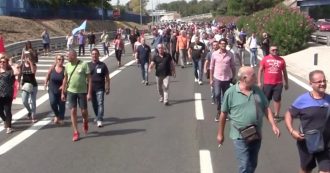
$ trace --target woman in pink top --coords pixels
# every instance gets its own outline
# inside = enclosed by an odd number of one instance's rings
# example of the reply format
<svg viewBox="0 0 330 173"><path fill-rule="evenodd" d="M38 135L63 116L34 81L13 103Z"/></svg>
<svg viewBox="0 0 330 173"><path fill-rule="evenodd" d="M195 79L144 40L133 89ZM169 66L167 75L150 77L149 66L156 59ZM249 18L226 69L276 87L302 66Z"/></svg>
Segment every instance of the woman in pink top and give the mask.
<svg viewBox="0 0 330 173"><path fill-rule="evenodd" d="M115 49L115 53L118 64L118 67L122 66L121 65L121 57L123 52L125 52L124 42L122 38L121 39L121 34L117 34L113 42Z"/></svg>

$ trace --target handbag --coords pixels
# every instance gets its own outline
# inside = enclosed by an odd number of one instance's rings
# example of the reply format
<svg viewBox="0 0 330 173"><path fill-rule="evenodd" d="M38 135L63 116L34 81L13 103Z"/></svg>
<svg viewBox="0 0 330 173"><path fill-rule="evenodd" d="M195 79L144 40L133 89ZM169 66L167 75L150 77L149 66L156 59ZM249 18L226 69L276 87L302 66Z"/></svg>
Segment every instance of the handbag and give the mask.
<svg viewBox="0 0 330 173"><path fill-rule="evenodd" d="M238 131L242 138L245 142L247 144L252 143L252 142L257 140L261 140L261 136L258 131L257 129L257 125L253 124L251 124L247 126L242 128L237 128L233 123L233 125ZM255 103L256 107L256 118L258 122L259 117L259 113L260 108L256 100L256 94L254 94Z"/></svg>
<svg viewBox="0 0 330 173"><path fill-rule="evenodd" d="M304 131L304 136L307 149L310 154L312 154L324 151L325 149L325 143L323 135L324 128L327 122L330 112L330 108L328 105L328 109L324 126L323 127L320 131L320 129L315 129Z"/></svg>
<svg viewBox="0 0 330 173"><path fill-rule="evenodd" d="M27 91L25 92L31 93L33 90L33 85L30 83L26 83L28 82L24 83L22 87L22 91Z"/></svg>

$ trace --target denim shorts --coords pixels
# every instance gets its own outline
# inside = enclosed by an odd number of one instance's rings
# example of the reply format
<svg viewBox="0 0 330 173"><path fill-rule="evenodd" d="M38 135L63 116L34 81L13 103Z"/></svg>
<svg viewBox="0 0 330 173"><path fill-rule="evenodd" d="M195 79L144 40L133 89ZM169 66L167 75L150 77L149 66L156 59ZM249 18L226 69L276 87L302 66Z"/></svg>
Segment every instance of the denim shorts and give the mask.
<svg viewBox="0 0 330 173"><path fill-rule="evenodd" d="M77 107L77 103L78 103L80 108L83 109L87 109L87 94L85 93L77 93L67 92L67 100L69 104L69 107L70 109L75 108Z"/></svg>

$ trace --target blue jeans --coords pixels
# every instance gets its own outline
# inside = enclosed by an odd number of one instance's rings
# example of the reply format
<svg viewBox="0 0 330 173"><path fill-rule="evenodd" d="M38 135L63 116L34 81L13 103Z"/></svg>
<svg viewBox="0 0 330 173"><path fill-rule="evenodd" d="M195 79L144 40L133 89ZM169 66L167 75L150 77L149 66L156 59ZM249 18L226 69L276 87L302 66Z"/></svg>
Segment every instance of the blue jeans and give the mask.
<svg viewBox="0 0 330 173"><path fill-rule="evenodd" d="M93 91L92 94L92 104L93 108L97 121L103 121L104 111L104 91Z"/></svg>
<svg viewBox="0 0 330 173"><path fill-rule="evenodd" d="M238 161L239 173L254 173L256 169L258 160L258 155L260 148L261 144L261 140L257 140L250 143L251 144L246 144L244 140L236 139L237 140L233 140L236 157L237 161Z"/></svg>
<svg viewBox="0 0 330 173"><path fill-rule="evenodd" d="M32 116L35 116L36 114L36 98L38 90L38 88L36 85L34 88L33 86L33 91L31 93L25 92L27 91L22 91L22 100L23 104L28 111L28 112L32 114ZM31 103L31 107L30 105Z"/></svg>
<svg viewBox="0 0 330 173"><path fill-rule="evenodd" d="M142 62L140 66L141 68L142 75L142 79L145 81L148 81L148 62Z"/></svg>
<svg viewBox="0 0 330 173"><path fill-rule="evenodd" d="M230 81L222 81L215 79L214 80L213 84L215 100L217 105L217 110L220 111L221 109L221 105L223 98L223 96L225 92L230 86Z"/></svg>
<svg viewBox="0 0 330 173"><path fill-rule="evenodd" d="M102 43L104 54L105 55L109 55L109 50L107 45L105 44L107 43Z"/></svg>
<svg viewBox="0 0 330 173"><path fill-rule="evenodd" d="M194 72L195 78L199 80L200 81L202 81L203 75L203 59L201 58L199 59L193 59L194 67Z"/></svg>
<svg viewBox="0 0 330 173"><path fill-rule="evenodd" d="M257 48L253 48L249 50L251 51L250 55L250 65L251 65L255 66L257 63Z"/></svg>
<svg viewBox="0 0 330 173"><path fill-rule="evenodd" d="M61 98L61 93L58 93L56 94L50 91L48 91L49 97L50 105L56 117L58 117L60 120L64 120L65 110L65 103L66 105L65 101L62 101Z"/></svg>

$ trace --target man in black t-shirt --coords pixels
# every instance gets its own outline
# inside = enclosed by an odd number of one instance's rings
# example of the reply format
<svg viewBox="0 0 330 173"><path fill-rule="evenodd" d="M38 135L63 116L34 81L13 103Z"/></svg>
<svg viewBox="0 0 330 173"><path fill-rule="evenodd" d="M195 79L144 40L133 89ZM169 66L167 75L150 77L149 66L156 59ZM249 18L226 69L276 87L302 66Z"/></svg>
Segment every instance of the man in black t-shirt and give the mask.
<svg viewBox="0 0 330 173"><path fill-rule="evenodd" d="M94 112L96 117L95 120L97 123L98 128L103 126L102 121L103 123L104 107L104 93L109 94L110 90L110 83L109 72L107 67L105 63L99 61L99 52L97 48L93 48L95 49L92 49L92 61L88 63L91 74L92 84L92 103Z"/></svg>
<svg viewBox="0 0 330 173"><path fill-rule="evenodd" d="M199 36L196 36L194 42L190 44L188 51L188 55L189 59L192 59L194 64L194 68L195 82L197 82L201 85L203 82L202 83L203 73L203 65L204 57L203 57L205 50L205 44L201 43L200 40Z"/></svg>
<svg viewBox="0 0 330 173"><path fill-rule="evenodd" d="M170 75L175 77L175 66L171 56L169 53L165 52L163 44L157 44L158 54L155 54L149 66L149 73L155 65L156 69L156 75L157 87L160 97L159 101L164 103L165 105L169 105L168 101L169 89L169 79Z"/></svg>
<svg viewBox="0 0 330 173"><path fill-rule="evenodd" d="M93 31L89 33L87 37L88 38L88 42L90 51L90 53L95 46L96 41L96 37L94 33L93 32Z"/></svg>

